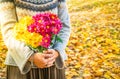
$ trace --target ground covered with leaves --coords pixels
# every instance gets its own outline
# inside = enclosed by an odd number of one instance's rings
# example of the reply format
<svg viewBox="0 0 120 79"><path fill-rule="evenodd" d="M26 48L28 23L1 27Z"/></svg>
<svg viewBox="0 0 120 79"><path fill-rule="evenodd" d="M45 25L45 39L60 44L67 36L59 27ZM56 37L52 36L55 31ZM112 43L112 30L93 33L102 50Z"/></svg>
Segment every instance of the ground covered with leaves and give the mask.
<svg viewBox="0 0 120 79"><path fill-rule="evenodd" d="M67 63L66 61L67 66L67 70L66 74L68 79L120 79L120 0L68 0L68 3L71 20L72 26L72 31L70 40L68 46L66 50L68 54L69 57Z"/></svg>
<svg viewBox="0 0 120 79"><path fill-rule="evenodd" d="M68 59L66 62L66 73L67 79L120 79L120 0L67 0L70 16L71 20L71 24L72 28L70 40L66 49L68 55ZM0 37L0 78L4 76L5 70L5 65L3 64L5 57L6 53L5 53L7 49L6 48Z"/></svg>
<svg viewBox="0 0 120 79"><path fill-rule="evenodd" d="M5 69L6 71L4 62L6 55L6 53L7 49L2 40L2 37L0 32L0 79L3 78L5 78Z"/></svg>

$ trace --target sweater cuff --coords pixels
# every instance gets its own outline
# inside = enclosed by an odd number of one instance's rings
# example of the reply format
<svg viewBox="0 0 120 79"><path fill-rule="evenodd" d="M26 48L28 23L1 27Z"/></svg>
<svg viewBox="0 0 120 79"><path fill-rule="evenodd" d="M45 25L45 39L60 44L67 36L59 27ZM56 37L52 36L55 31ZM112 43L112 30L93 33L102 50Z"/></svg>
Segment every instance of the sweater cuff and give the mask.
<svg viewBox="0 0 120 79"><path fill-rule="evenodd" d="M21 74L25 74L29 72L32 67L32 63L29 61L28 61L31 56L32 56L33 52L31 53L29 53L29 54L25 60L23 60L23 61L19 66L19 67Z"/></svg>
<svg viewBox="0 0 120 79"><path fill-rule="evenodd" d="M57 58L56 57L55 64L56 68L61 69L65 68L64 67L64 64L62 52L63 50L62 49L54 48L54 50L58 51L59 55Z"/></svg>

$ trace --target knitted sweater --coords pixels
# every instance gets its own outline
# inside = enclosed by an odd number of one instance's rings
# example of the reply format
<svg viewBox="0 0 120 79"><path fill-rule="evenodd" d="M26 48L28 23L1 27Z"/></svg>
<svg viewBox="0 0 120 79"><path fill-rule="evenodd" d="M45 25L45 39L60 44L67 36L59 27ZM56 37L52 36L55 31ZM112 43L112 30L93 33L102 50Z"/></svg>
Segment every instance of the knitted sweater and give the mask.
<svg viewBox="0 0 120 79"><path fill-rule="evenodd" d="M59 35L61 39L62 37L63 43L55 42L55 40L53 46L51 46L51 48L57 50L59 53L60 54L58 58L56 59L55 64L57 67L58 68L62 68L63 66L63 61L67 59L67 56L65 52L65 48L67 44L70 34L70 23L68 14L66 5L66 1L62 0L0 0L0 23L2 35L5 43L8 49L8 52L6 58L5 64L7 65L18 66L22 74L26 74L31 68L32 67L30 62L28 60L30 56L35 52L29 48L25 43L17 40L12 36L12 30L16 22L21 18L27 15L33 16L34 15L41 12L52 12L58 15L62 22L63 27L61 33L60 31Z"/></svg>

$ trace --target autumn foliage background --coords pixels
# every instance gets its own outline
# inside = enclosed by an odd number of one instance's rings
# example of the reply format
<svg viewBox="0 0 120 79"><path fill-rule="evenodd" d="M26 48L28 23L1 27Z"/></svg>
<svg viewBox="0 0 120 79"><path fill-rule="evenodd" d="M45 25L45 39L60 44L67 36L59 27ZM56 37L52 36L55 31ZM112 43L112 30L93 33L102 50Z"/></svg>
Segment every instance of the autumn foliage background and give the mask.
<svg viewBox="0 0 120 79"><path fill-rule="evenodd" d="M68 55L68 59L66 62L66 73L67 79L120 79L120 0L67 0L67 3L70 15L71 20L71 24L72 28L70 40L66 49ZM0 35L0 78L3 77L4 77L5 71L5 65L3 64L6 54L7 49L6 48L2 40L2 38Z"/></svg>

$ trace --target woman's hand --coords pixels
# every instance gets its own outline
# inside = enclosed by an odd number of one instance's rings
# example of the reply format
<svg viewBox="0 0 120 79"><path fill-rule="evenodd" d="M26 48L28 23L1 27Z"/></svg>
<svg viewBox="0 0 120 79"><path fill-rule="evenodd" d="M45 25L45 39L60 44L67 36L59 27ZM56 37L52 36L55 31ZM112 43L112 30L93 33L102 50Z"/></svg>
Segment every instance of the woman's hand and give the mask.
<svg viewBox="0 0 120 79"><path fill-rule="evenodd" d="M58 51L57 51L53 49L48 49L48 50L43 52L46 58L47 59L48 59L47 63L47 67L48 67L52 66L56 59L59 55Z"/></svg>
<svg viewBox="0 0 120 79"><path fill-rule="evenodd" d="M29 61L33 61L34 64L39 68L46 68L47 64L47 62L50 60L46 59L46 55L41 53L34 53L29 59Z"/></svg>
<svg viewBox="0 0 120 79"><path fill-rule="evenodd" d="M39 68L45 68L53 66L53 64L58 56L59 54L56 50L52 49L47 49L49 50L42 52L44 53L34 53L29 59L29 61L33 61L34 64Z"/></svg>

